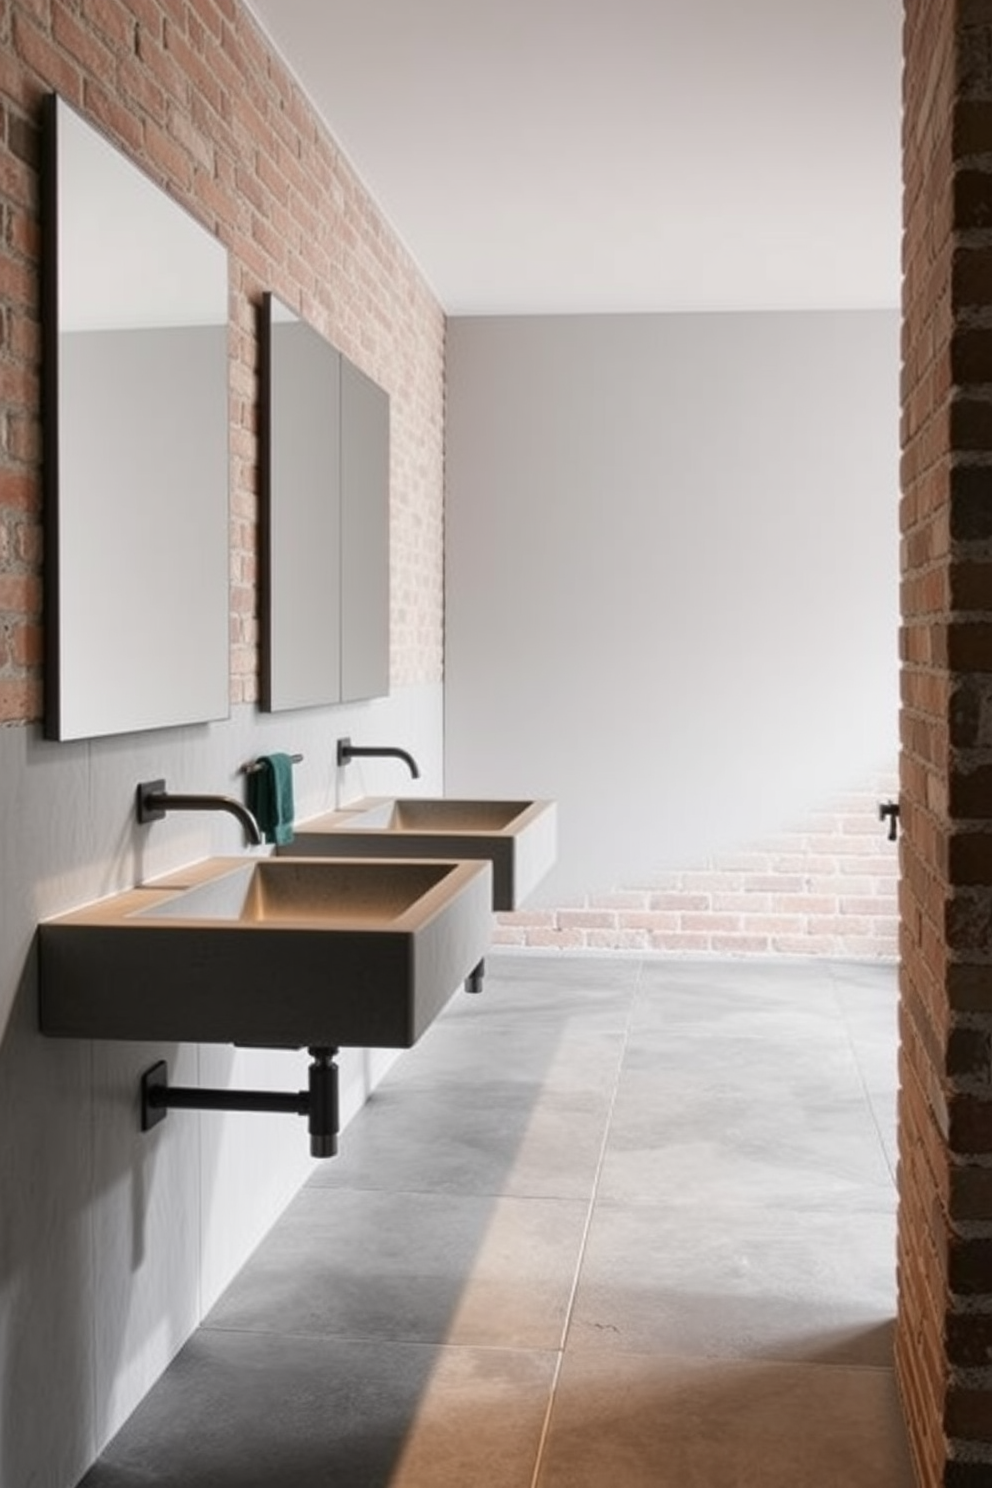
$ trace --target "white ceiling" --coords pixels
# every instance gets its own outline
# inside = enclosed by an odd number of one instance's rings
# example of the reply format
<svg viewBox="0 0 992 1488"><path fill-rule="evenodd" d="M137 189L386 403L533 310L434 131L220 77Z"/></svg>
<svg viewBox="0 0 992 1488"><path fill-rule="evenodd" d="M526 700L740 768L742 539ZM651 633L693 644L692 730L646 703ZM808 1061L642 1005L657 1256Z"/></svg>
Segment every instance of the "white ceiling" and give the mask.
<svg viewBox="0 0 992 1488"><path fill-rule="evenodd" d="M899 300L901 0L248 0L249 7L300 82L450 315L480 314L867 307L895 306Z"/></svg>

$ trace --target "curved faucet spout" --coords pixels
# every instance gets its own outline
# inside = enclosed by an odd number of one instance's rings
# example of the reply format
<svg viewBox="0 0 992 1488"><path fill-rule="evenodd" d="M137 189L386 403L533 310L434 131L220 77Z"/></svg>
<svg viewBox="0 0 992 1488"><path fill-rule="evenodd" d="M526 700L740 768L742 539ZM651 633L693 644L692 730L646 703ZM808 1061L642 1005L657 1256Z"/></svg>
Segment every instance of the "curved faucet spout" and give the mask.
<svg viewBox="0 0 992 1488"><path fill-rule="evenodd" d="M136 796L136 819L142 824L163 818L170 811L223 811L235 816L242 826L249 845L262 845L263 837L256 818L248 807L233 797L211 794L183 794L166 792L164 779L138 784Z"/></svg>
<svg viewBox="0 0 992 1488"><path fill-rule="evenodd" d="M413 756L407 750L393 746L358 746L352 745L350 738L340 738L337 743L337 764L344 767L354 757L389 757L401 759L408 767L413 778L419 778L420 770Z"/></svg>

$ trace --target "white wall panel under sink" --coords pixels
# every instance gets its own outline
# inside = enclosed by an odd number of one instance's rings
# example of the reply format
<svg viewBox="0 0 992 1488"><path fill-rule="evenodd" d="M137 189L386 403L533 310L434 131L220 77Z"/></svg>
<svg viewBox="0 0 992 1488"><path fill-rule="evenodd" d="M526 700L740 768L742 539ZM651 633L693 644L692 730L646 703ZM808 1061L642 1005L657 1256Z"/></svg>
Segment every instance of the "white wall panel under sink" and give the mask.
<svg viewBox="0 0 992 1488"><path fill-rule="evenodd" d="M205 1315L312 1171L306 1118L282 1113L175 1112L167 1120L196 1122L201 1151L199 1204L202 1216L202 1306ZM208 1088L254 1089L290 1092L307 1089L307 1051L246 1049L203 1044L199 1049L199 1083Z"/></svg>
<svg viewBox="0 0 992 1488"><path fill-rule="evenodd" d="M102 1303L94 1315L96 1428L101 1446L120 1428L138 1399L152 1386L200 1319L199 1253L201 1221L199 1183L200 1157L195 1118L184 1121L185 1112L147 1134L139 1125L139 1082L144 1071L160 1059L167 1059L172 1083L189 1085L197 1082L197 1047L98 1041L92 1042L94 1178L91 1206L94 1254L93 1293Z"/></svg>
<svg viewBox="0 0 992 1488"><path fill-rule="evenodd" d="M35 966L32 958L17 986L6 1038L0 1045L0 1484L76 1483L97 1449L93 1407L96 1342L92 1325L94 1244L91 1210L93 1175L91 1045L80 1041L47 1041L37 1031ZM0 936L0 962L8 968L7 940Z"/></svg>
<svg viewBox="0 0 992 1488"><path fill-rule="evenodd" d="M205 1315L316 1166L335 1160L311 1158L307 1118L288 1114L178 1112L168 1118L198 1123L202 1155L200 1205L202 1213L202 1306ZM201 1085L289 1092L308 1088L309 1051L272 1051L202 1045L198 1051ZM398 1051L345 1048L338 1055L341 1144L347 1143L347 1126L398 1055Z"/></svg>

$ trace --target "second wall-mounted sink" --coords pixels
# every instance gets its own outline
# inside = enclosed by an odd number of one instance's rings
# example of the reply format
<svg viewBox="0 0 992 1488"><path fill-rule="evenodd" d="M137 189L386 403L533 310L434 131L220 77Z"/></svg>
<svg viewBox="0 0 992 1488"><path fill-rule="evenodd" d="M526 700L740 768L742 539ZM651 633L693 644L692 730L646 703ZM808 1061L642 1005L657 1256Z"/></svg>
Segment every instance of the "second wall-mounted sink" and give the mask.
<svg viewBox="0 0 992 1488"><path fill-rule="evenodd" d="M493 869L493 908L500 911L518 909L553 865L556 854L556 809L554 801L486 800L475 799L366 797L344 808L296 825L293 842L278 849L280 856L374 857L404 859L489 860Z"/></svg>

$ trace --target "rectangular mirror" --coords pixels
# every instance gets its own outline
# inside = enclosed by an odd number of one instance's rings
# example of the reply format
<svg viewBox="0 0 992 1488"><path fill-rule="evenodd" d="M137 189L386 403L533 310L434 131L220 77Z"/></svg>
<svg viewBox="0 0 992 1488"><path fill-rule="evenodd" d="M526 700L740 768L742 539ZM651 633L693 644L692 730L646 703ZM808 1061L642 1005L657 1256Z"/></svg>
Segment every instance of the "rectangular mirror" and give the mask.
<svg viewBox="0 0 992 1488"><path fill-rule="evenodd" d="M47 101L45 182L44 427L45 511L45 734L64 741L224 718L229 712L228 289L227 253L223 245L66 103L53 94Z"/></svg>
<svg viewBox="0 0 992 1488"><path fill-rule="evenodd" d="M262 560L262 707L271 711L365 699L389 693L389 396L277 297L267 293L263 307L262 458L263 525Z"/></svg>
<svg viewBox="0 0 992 1488"><path fill-rule="evenodd" d="M340 634L340 353L322 336L270 293L263 308L262 529L262 708L272 711L339 702L341 697Z"/></svg>

